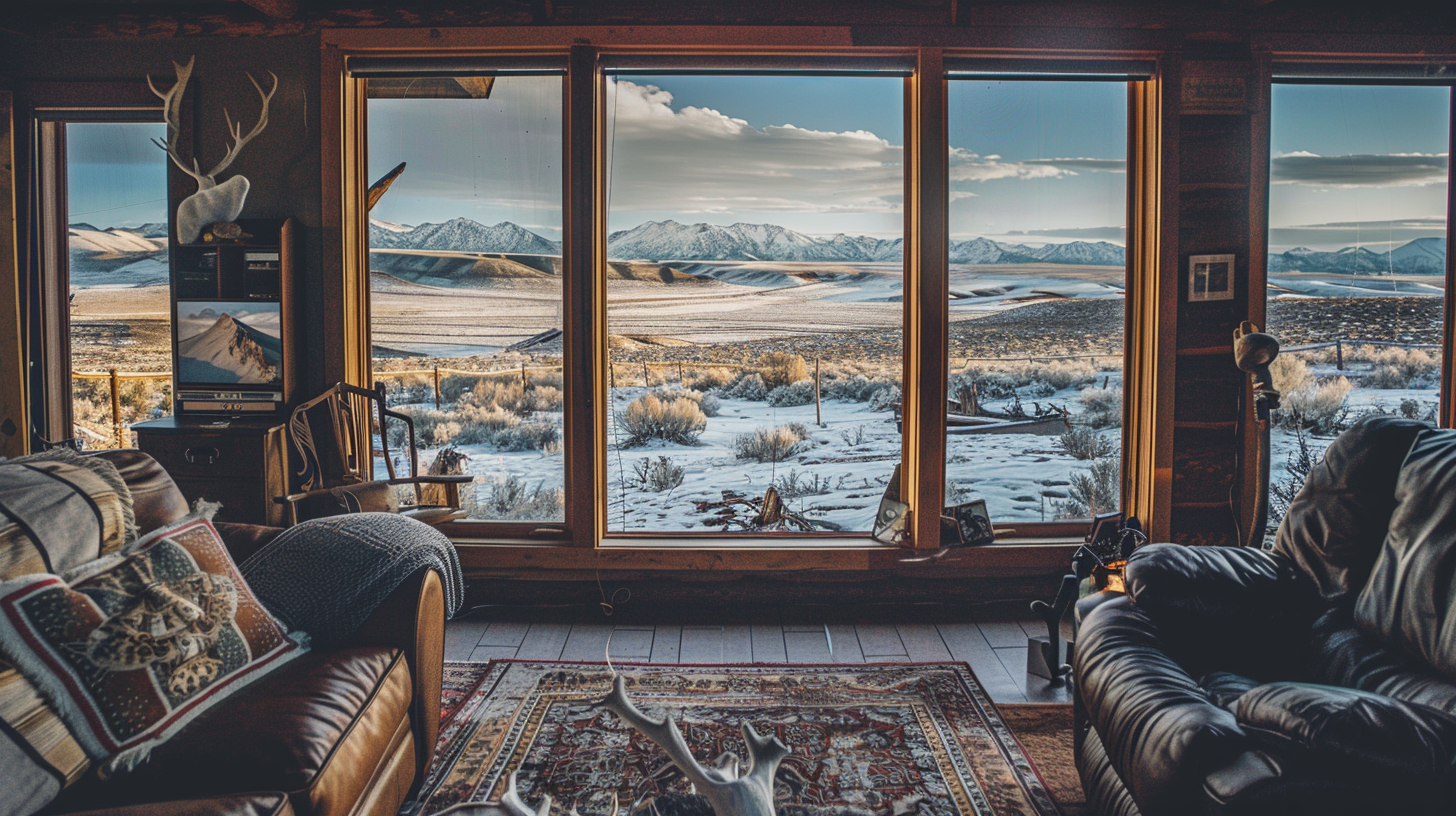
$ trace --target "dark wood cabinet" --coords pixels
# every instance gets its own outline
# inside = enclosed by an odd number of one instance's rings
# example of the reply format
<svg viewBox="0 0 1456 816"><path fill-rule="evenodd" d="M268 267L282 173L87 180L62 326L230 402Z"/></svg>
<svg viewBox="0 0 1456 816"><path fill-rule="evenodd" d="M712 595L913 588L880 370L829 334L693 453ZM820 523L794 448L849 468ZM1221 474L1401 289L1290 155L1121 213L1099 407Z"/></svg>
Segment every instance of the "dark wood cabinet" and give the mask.
<svg viewBox="0 0 1456 816"><path fill-rule="evenodd" d="M207 421L174 417L136 424L138 447L158 460L167 470L190 503L202 498L223 505L216 517L217 521L283 526L285 511L273 499L284 494L287 481L287 459L284 424L277 422L231 420Z"/></svg>

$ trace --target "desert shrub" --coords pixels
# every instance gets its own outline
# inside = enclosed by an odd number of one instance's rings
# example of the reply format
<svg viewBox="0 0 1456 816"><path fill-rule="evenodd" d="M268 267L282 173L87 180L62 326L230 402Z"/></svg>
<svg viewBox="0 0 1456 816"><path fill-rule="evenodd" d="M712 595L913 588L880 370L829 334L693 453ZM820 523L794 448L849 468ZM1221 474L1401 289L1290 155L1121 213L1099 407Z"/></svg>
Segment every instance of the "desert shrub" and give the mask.
<svg viewBox="0 0 1456 816"><path fill-rule="evenodd" d="M502 451L526 451L547 449L559 442L560 433L554 422L526 421L498 431L491 439L491 444Z"/></svg>
<svg viewBox="0 0 1456 816"><path fill-rule="evenodd" d="M717 417L721 409L721 403L716 395L704 393L698 390L676 386L661 385L654 388L648 392L663 402L669 402L676 399L688 399L696 403L707 417Z"/></svg>
<svg viewBox="0 0 1456 816"><path fill-rule="evenodd" d="M875 391L869 402L869 409L876 412L891 410L901 397L901 392L899 386L892 386Z"/></svg>
<svg viewBox="0 0 1456 816"><path fill-rule="evenodd" d="M852 402L864 402L870 400L874 393L885 388L894 386L893 382L886 380L872 379L858 373L849 377L832 379L824 382L822 396L827 399L834 399Z"/></svg>
<svg viewBox="0 0 1456 816"><path fill-rule="evenodd" d="M1078 398L1083 407L1080 417L1081 422L1092 428L1120 427L1122 420L1122 392L1121 388L1093 387L1082 391Z"/></svg>
<svg viewBox="0 0 1456 816"><path fill-rule="evenodd" d="M1281 354L1269 365L1274 388L1279 390L1283 394L1289 394L1314 387L1315 383L1313 374L1304 360L1291 354Z"/></svg>
<svg viewBox="0 0 1456 816"><path fill-rule="evenodd" d="M1397 389L1431 387L1437 384L1439 376L1437 359L1423 349L1381 348L1361 348L1359 357L1369 360L1373 368L1359 379L1362 386L1377 389Z"/></svg>
<svg viewBox="0 0 1456 816"><path fill-rule="evenodd" d="M1034 379L1051 386L1055 390L1085 385L1094 381L1098 372L1097 368L1088 360L1055 360L1042 364L1035 370Z"/></svg>
<svg viewBox="0 0 1456 816"><path fill-rule="evenodd" d="M1057 389L1051 384L1044 381L1039 380L1031 382L1020 390L1019 395L1030 399L1050 397L1054 395Z"/></svg>
<svg viewBox="0 0 1456 816"><path fill-rule="evenodd" d="M1056 443L1061 450L1079 460L1093 460L1111 455L1116 449L1116 445L1109 439L1090 427L1078 425L1060 435Z"/></svg>
<svg viewBox="0 0 1456 816"><path fill-rule="evenodd" d="M723 392L725 397L755 401L763 401L767 396L769 390L762 376L756 372L742 373L737 380Z"/></svg>
<svg viewBox="0 0 1456 816"><path fill-rule="evenodd" d="M721 403L719 399L715 394L706 393L699 402L699 406L706 417L716 417L720 414L721 408Z"/></svg>
<svg viewBox="0 0 1456 816"><path fill-rule="evenodd" d="M722 388L735 381L736 374L733 370L723 367L711 367L713 368L695 370L690 372L688 386L694 390L703 391Z"/></svg>
<svg viewBox="0 0 1456 816"><path fill-rule="evenodd" d="M772 428L759 428L751 433L737 435L734 441L735 454L738 458L758 462L778 463L787 459L803 450L810 435L804 426L796 423Z"/></svg>
<svg viewBox="0 0 1456 816"><path fill-rule="evenodd" d="M1071 474L1067 500L1053 502L1056 517L1062 519L1088 518L1100 514L1116 510L1120 502L1120 464L1117 457L1111 456L1094 460L1087 471L1078 471Z"/></svg>
<svg viewBox="0 0 1456 816"><path fill-rule="evenodd" d="M1346 377L1340 376L1316 384L1312 382L1299 390L1284 393L1282 397L1279 424L1285 427L1306 429L1320 434L1330 434L1346 428L1349 412L1345 401L1353 387Z"/></svg>
<svg viewBox="0 0 1456 816"><path fill-rule="evenodd" d="M808 496L828 494L833 488L833 481L830 477L817 474L805 474L792 468L788 474L780 477L775 481L774 485L781 497L787 500L791 500Z"/></svg>
<svg viewBox="0 0 1456 816"><path fill-rule="evenodd" d="M778 386L770 391L766 397L769 404L776 407L789 407L810 404L814 402L814 383L810 380L801 380L790 384Z"/></svg>
<svg viewBox="0 0 1456 816"><path fill-rule="evenodd" d="M864 444L866 438L863 424L840 430L840 436L846 446L853 448Z"/></svg>
<svg viewBox="0 0 1456 816"><path fill-rule="evenodd" d="M543 481L532 488L514 474L508 474L504 479L492 483L488 496L477 508L484 518L506 520L553 520L562 517L564 492L561 488L547 488Z"/></svg>
<svg viewBox="0 0 1456 816"><path fill-rule="evenodd" d="M452 374L441 378L440 389L442 402L456 403L465 395L473 392L484 381L481 377L457 374ZM433 399L433 389L430 383L412 383L406 386L411 397L419 396L411 401L420 402Z"/></svg>
<svg viewBox="0 0 1456 816"><path fill-rule="evenodd" d="M1399 414L1404 418L1422 421L1434 424L1436 420L1436 402L1423 402L1412 398L1402 399L1399 408Z"/></svg>
<svg viewBox="0 0 1456 816"><path fill-rule="evenodd" d="M1322 451L1312 451L1303 429L1295 427L1295 435L1297 448L1285 462L1283 474L1271 473L1270 490L1269 514L1265 537L1267 542L1268 537L1276 531L1296 496L1302 488L1310 472L1323 458Z"/></svg>
<svg viewBox="0 0 1456 816"><path fill-rule="evenodd" d="M810 378L803 358L798 355L782 352L770 352L763 357L760 363L760 372L766 386L770 389L788 385Z"/></svg>
<svg viewBox="0 0 1456 816"><path fill-rule="evenodd" d="M657 439L684 445L696 445L707 426L707 418L696 401L686 397L677 397L665 401L648 392L635 400L617 417L620 426L629 436L622 444L627 447L644 444L650 440Z"/></svg>
<svg viewBox="0 0 1456 816"><path fill-rule="evenodd" d="M684 479L684 468L677 466L668 456L658 456L655 460L649 457L638 461L634 466L634 473L638 487L654 492L663 492L674 489L682 484Z"/></svg>

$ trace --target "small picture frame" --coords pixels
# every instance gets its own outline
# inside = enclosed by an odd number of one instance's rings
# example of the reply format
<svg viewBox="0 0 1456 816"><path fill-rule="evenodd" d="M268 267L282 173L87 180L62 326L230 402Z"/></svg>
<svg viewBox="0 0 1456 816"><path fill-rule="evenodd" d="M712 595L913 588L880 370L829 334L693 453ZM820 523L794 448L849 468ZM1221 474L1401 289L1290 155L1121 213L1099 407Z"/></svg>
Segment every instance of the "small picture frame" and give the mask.
<svg viewBox="0 0 1456 816"><path fill-rule="evenodd" d="M946 515L955 521L960 546L979 546L993 543L995 536L994 529L984 500L975 500L957 505L946 510Z"/></svg>
<svg viewBox="0 0 1456 816"><path fill-rule="evenodd" d="M1235 255L1231 254L1219 255L1194 255L1189 258L1188 287L1188 302L1198 302L1232 300L1234 296L1233 287Z"/></svg>

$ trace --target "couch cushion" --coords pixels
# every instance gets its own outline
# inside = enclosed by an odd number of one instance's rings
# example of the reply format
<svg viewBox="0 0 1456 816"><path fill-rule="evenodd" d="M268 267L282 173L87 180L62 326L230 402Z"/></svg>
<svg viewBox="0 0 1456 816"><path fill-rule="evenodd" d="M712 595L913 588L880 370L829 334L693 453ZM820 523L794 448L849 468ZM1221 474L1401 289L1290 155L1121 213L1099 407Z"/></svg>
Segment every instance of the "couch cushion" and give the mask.
<svg viewBox="0 0 1456 816"><path fill-rule="evenodd" d="M1359 594L1354 611L1355 627L1448 679L1456 680L1456 539L1456 431L1427 431L1419 436L1409 450L1394 489L1396 504L1368 582Z"/></svg>
<svg viewBox="0 0 1456 816"><path fill-rule="evenodd" d="M1456 716L1456 685L1439 675L1435 671L1392 649L1354 627L1349 610L1332 610L1320 619L1312 629L1315 661L1311 674L1319 683L1352 688L1384 695L1405 702L1428 706Z"/></svg>
<svg viewBox="0 0 1456 816"><path fill-rule="evenodd" d="M55 573L72 569L120 548L137 535L132 499L116 468L108 461L90 459L65 448L0 463L0 581L36 573Z"/></svg>
<svg viewBox="0 0 1456 816"><path fill-rule="evenodd" d="M306 654L246 688L198 718L168 742L154 749L148 763L127 774L119 774L104 783L86 785L85 799L72 805L123 804L154 800L162 790L171 798L207 796L245 791L276 790L288 792L299 814L348 814L380 767L409 733L407 713L413 691L406 661L399 650L373 647Z"/></svg>
<svg viewBox="0 0 1456 816"><path fill-rule="evenodd" d="M1310 471L1304 486L1292 501L1277 532L1275 550L1289 558L1317 584L1324 599L1334 604L1351 600L1366 583L1396 505L1392 490L1406 455L1418 435L1430 429L1425 423L1388 417L1364 419L1339 436L1326 450L1323 459Z"/></svg>
<svg viewBox="0 0 1456 816"><path fill-rule="evenodd" d="M181 520L190 512L187 501L171 477L161 465L149 455L137 449L122 449L97 452L89 456L111 462L117 469L132 495L132 501L138 529L144 533Z"/></svg>

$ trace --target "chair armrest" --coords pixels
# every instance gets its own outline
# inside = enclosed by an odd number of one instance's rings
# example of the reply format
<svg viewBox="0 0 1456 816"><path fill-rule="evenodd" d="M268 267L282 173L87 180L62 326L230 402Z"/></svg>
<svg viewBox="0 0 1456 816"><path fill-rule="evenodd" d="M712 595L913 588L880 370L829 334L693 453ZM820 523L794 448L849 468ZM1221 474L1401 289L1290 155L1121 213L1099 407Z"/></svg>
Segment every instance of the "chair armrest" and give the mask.
<svg viewBox="0 0 1456 816"><path fill-rule="evenodd" d="M1231 712L1212 704L1193 678L1169 654L1157 625L1127 598L1117 598L1094 608L1082 622L1073 656L1077 692L1113 766L1145 816L1200 813L1205 777L1252 746Z"/></svg>
<svg viewBox="0 0 1456 816"><path fill-rule="evenodd" d="M348 641L347 646L386 646L400 649L404 652L410 669L414 696L410 710L416 748L416 788L421 783L433 757L439 732L446 613L442 577L432 568L422 567L403 582L383 601Z"/></svg>
<svg viewBox="0 0 1456 816"><path fill-rule="evenodd" d="M1173 650L1175 658L1197 676L1212 670L1234 671L1257 678L1286 679L1301 673L1310 630L1321 608L1316 587L1285 557L1253 548L1154 544L1138 550L1129 558L1123 575L1129 597L1164 633L1163 639Z"/></svg>

